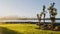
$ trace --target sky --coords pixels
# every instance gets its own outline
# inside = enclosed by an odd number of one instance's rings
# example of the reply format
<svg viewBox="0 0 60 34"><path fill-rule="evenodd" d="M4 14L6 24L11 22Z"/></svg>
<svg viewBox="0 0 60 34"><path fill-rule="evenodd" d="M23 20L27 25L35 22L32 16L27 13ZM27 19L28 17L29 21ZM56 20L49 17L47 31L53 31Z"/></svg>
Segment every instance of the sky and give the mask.
<svg viewBox="0 0 60 34"><path fill-rule="evenodd" d="M56 17L56 18L60 18L60 11L59 13L60 9L60 3L59 5L60 1L60 0L0 0L0 17L10 16L14 16L25 17L32 17L30 18L34 17L38 17L36 15L41 13L42 11L43 5L47 6L46 7L46 12L47 10L46 17L47 19L49 16L47 9L50 5L50 3L51 3L55 2L55 6L53 7L57 8L57 13L58 13Z"/></svg>

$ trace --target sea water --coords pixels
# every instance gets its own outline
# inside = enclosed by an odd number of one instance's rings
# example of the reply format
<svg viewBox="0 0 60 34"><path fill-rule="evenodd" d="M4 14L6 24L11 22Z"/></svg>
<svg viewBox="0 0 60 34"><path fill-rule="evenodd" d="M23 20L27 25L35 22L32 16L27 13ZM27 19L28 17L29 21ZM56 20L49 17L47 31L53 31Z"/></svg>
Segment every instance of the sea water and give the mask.
<svg viewBox="0 0 60 34"><path fill-rule="evenodd" d="M0 22L38 22L38 20L0 20ZM45 22L51 22L51 20L45 20ZM60 20L55 20L55 22L60 22ZM40 21L43 22L43 20Z"/></svg>

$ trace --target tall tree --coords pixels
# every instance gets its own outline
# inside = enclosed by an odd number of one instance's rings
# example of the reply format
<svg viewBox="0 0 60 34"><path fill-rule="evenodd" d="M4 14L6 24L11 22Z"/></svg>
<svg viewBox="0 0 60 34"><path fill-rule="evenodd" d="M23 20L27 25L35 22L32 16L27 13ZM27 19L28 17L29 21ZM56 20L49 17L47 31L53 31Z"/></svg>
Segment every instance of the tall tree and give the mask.
<svg viewBox="0 0 60 34"><path fill-rule="evenodd" d="M55 21L55 17L57 14L57 10L58 9L54 8L55 3L54 2L50 4L52 5L48 8L50 16L52 28L53 30L53 24Z"/></svg>
<svg viewBox="0 0 60 34"><path fill-rule="evenodd" d="M45 14L46 16L45 12L46 14L45 9L45 5L43 5L43 12L40 13L42 14L37 14L37 17L39 22L37 24L40 26L41 26L40 22L41 24L41 20L42 18L41 18L43 14L43 18L45 24ZM43 27L42 26L42 28L43 28ZM40 28L40 27L39 27L39 28Z"/></svg>

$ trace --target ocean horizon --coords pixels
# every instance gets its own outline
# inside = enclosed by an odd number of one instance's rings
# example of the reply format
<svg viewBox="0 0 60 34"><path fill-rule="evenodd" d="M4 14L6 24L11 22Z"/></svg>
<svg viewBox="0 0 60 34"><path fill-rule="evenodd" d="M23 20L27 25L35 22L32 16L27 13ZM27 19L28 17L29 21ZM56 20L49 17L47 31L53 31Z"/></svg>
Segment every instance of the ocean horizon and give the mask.
<svg viewBox="0 0 60 34"><path fill-rule="evenodd" d="M38 22L38 20L0 20L0 22ZM51 22L51 20L45 20L45 22ZM55 20L55 22L60 22L60 20ZM40 21L43 22L43 20Z"/></svg>

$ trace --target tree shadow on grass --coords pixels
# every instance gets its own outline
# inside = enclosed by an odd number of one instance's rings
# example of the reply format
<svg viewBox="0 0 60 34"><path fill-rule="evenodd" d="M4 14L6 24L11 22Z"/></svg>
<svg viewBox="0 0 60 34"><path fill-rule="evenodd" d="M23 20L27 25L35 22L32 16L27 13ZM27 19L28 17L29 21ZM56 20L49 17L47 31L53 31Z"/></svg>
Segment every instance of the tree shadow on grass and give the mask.
<svg viewBox="0 0 60 34"><path fill-rule="evenodd" d="M22 34L22 33L11 30L5 27L0 27L0 34Z"/></svg>

